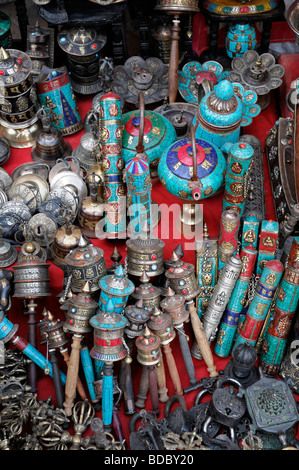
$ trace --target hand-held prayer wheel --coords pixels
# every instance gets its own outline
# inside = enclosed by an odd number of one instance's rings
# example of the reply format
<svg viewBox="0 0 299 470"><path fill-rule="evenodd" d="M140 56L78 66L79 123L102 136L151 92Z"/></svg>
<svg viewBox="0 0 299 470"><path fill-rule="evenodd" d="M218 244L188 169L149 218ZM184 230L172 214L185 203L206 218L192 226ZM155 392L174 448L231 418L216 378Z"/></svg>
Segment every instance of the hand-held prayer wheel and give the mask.
<svg viewBox="0 0 299 470"><path fill-rule="evenodd" d="M155 334L160 338L165 354L169 372L173 383L176 395L183 395L183 391L182 388L179 374L172 351L170 346L170 342L173 341L176 335L173 325L171 316L167 313L163 313L157 308L155 308L148 322L148 328Z"/></svg>
<svg viewBox="0 0 299 470"><path fill-rule="evenodd" d="M184 327L184 323L189 321L189 313L185 306L185 299L183 295L175 294L174 290L170 286L167 290L166 296L160 303L160 308L171 316L173 325L176 330L177 330L179 339L180 347L186 369L189 377L190 383L192 385L196 384L197 380L195 375L195 371L194 367L188 342L190 338L185 334Z"/></svg>
<svg viewBox="0 0 299 470"><path fill-rule="evenodd" d="M146 366L148 370L149 386L151 401L154 413L159 414L159 403L157 382L155 370L154 366L160 362L162 358L162 355L160 347L161 341L159 337L151 332L147 326L146 326L143 334L138 337L135 342L137 349L137 358L138 362L144 366Z"/></svg>
<svg viewBox="0 0 299 470"><path fill-rule="evenodd" d="M144 271L150 277L158 276L164 272L163 259L163 252L165 244L163 241L154 236L144 232L126 241L127 249L127 272L132 275L140 277Z"/></svg>
<svg viewBox="0 0 299 470"><path fill-rule="evenodd" d="M142 334L149 319L151 314L149 310L143 304L142 300L138 300L138 302L134 305L130 305L124 308L124 314L128 321L128 323L125 328L125 332L129 338L134 338Z"/></svg>
<svg viewBox="0 0 299 470"><path fill-rule="evenodd" d="M101 310L104 310L107 305L108 301L112 301L114 308L114 312L121 314L125 306L130 295L134 292L135 288L133 282L128 279L125 273L125 270L121 264L116 270L114 274L110 275L104 276L99 280L99 286L101 290L99 301L99 306Z"/></svg>
<svg viewBox="0 0 299 470"><path fill-rule="evenodd" d="M221 217L219 230L218 245L218 252L219 266L218 264L219 271L223 268L228 259L235 254L237 249L238 243L238 235L240 224L240 214L233 209L227 209L222 212Z"/></svg>
<svg viewBox="0 0 299 470"><path fill-rule="evenodd" d="M99 279L106 274L106 265L104 255L104 251L100 248L88 243L83 237L81 237L77 248L75 249L65 257L65 261L69 274L71 277L71 288L73 292L80 292L86 281L90 282L91 293L99 290Z"/></svg>
<svg viewBox="0 0 299 470"><path fill-rule="evenodd" d="M46 344L49 351L52 366L53 370L53 377L55 392L58 408L62 409L64 401L64 391L59 371L57 359L56 354L56 348L60 348L68 342L68 340L63 330L63 323L59 319L54 321L54 317L49 311L45 310L43 314L44 318L40 322L38 325L41 335L41 339L40 344Z"/></svg>
<svg viewBox="0 0 299 470"><path fill-rule="evenodd" d="M184 262L183 260L179 260L174 267L170 267L165 273L165 276L169 279L170 287L174 290L176 294L183 295L186 301L192 300L200 293L200 288L196 279L195 268L193 264Z"/></svg>
<svg viewBox="0 0 299 470"><path fill-rule="evenodd" d="M103 384L102 391L102 403L103 423L107 428L111 427L113 411L113 362L124 359L128 353L128 348L124 340L124 330L128 322L124 316L114 312L114 305L111 298L106 305L105 309L90 319L90 324L93 328L94 344L90 352L91 357L96 360L104 362ZM127 360L132 360L128 356Z"/></svg>
<svg viewBox="0 0 299 470"><path fill-rule="evenodd" d="M66 319L64 325L65 331L72 333L83 334L92 331L89 321L91 317L95 315L98 304L91 296L89 282L87 281L80 292L74 294L69 298L65 301L66 313L65 311Z"/></svg>
<svg viewBox="0 0 299 470"><path fill-rule="evenodd" d="M246 341L255 346L259 335L266 317L276 290L282 276L284 269L283 264L278 260L269 260L266 264L263 270L256 288L254 296L250 304L244 321L236 339L233 350L240 344L246 342Z"/></svg>
<svg viewBox="0 0 299 470"><path fill-rule="evenodd" d="M161 288L153 285L150 281L150 277L144 271L139 279L141 283L140 286L136 287L134 292L131 297L137 301L141 300L144 307L148 309L148 311L152 311L155 307L159 307L160 302L161 298L162 290Z"/></svg>

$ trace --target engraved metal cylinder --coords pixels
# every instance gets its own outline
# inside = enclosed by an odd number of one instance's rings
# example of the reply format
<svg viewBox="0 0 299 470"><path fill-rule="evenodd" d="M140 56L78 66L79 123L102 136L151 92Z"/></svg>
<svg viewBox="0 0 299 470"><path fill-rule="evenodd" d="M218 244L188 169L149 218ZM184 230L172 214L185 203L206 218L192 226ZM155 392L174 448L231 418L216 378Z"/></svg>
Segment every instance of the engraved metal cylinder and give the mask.
<svg viewBox="0 0 299 470"><path fill-rule="evenodd" d="M144 271L140 279L141 283L140 286L136 287L134 291L131 296L135 301L142 301L144 308L147 308L148 311L152 311L155 307L159 307L161 299L162 289L159 287L153 285L150 281L150 279Z"/></svg>
<svg viewBox="0 0 299 470"><path fill-rule="evenodd" d="M104 255L104 251L98 247L88 243L83 237L81 237L77 248L64 257L69 275L71 275L71 290L74 292L80 292L82 289L86 281L90 282L91 293L99 290L99 279L106 274L106 265Z"/></svg>
<svg viewBox="0 0 299 470"><path fill-rule="evenodd" d="M95 315L98 304L93 299L90 294L88 284L87 282L82 291L77 294L73 294L70 298L67 299L64 305L67 308L65 312L66 319L64 324L65 330L71 333L83 334L92 331L92 329L88 321Z"/></svg>
<svg viewBox="0 0 299 470"><path fill-rule="evenodd" d="M160 347L161 341L159 337L151 332L147 326L146 327L144 333L137 338L135 342L137 349L137 359L140 364L147 366L151 366L157 364L162 359L162 355Z"/></svg>
<svg viewBox="0 0 299 470"><path fill-rule="evenodd" d="M126 244L127 246L127 272L132 275L140 277L144 271L150 277L156 276L164 272L163 259L163 252L165 244L163 241L153 236L149 237L140 235L127 240Z"/></svg>
<svg viewBox="0 0 299 470"><path fill-rule="evenodd" d="M251 276L254 271L257 255L257 250L250 246L246 247L242 247L240 253L240 258L243 265L238 279L232 293L228 304L221 321L214 350L215 354L221 357L228 357L230 353L235 335L237 330L238 322L246 300L249 283Z"/></svg>
<svg viewBox="0 0 299 470"><path fill-rule="evenodd" d="M36 298L50 295L50 284L49 271L50 265L38 258L31 256L29 251L27 251L27 256L20 260L14 268L14 297L27 298Z"/></svg>
<svg viewBox="0 0 299 470"><path fill-rule="evenodd" d="M238 239L238 234L240 223L240 214L232 209L228 209L222 212L221 216L218 241L219 268L219 270L223 268L229 257L233 256L236 251L237 247Z"/></svg>
<svg viewBox="0 0 299 470"><path fill-rule="evenodd" d="M113 303L115 313L122 313L125 306L129 297L134 291L135 287L132 281L127 278L125 271L121 264L116 270L114 274L110 275L104 276L99 280L99 286L101 290L100 294L99 303L100 310L104 310L107 305L109 301Z"/></svg>
<svg viewBox="0 0 299 470"><path fill-rule="evenodd" d="M127 356L127 350L124 345L124 330L128 322L124 316L113 312L113 305L109 304L105 312L102 311L90 319L90 324L93 328L93 346L90 352L92 358L106 362L114 362L122 359Z"/></svg>
<svg viewBox="0 0 299 470"><path fill-rule="evenodd" d="M275 303L273 318L270 323L266 336L263 342L260 360L260 365L264 373L275 377L279 372L280 367L286 347L289 334L291 328L292 322L297 310L299 298L299 237L294 237L288 259L288 262L278 292Z"/></svg>
<svg viewBox="0 0 299 470"><path fill-rule="evenodd" d="M155 309L149 320L147 324L149 329L161 339L161 345L166 345L172 341L173 341L176 335L170 314L164 313L160 309Z"/></svg>
<svg viewBox="0 0 299 470"><path fill-rule="evenodd" d="M283 274L284 268L283 264L278 260L269 260L263 269L259 282L256 288L254 296L250 304L244 321L236 339L233 350L240 344L246 342L246 341L255 346L257 340L264 323L269 308L277 287Z"/></svg>
<svg viewBox="0 0 299 470"><path fill-rule="evenodd" d="M189 321L189 313L185 307L185 299L183 295L177 294L170 288L168 288L165 298L160 302L160 306L162 310L169 314L172 318L173 325L177 326Z"/></svg>
<svg viewBox="0 0 299 470"><path fill-rule="evenodd" d="M52 319L45 318L38 323L38 327L40 331L41 337L40 344L44 344L49 343L49 348L52 349L60 348L65 345L69 341L65 334L63 327L63 322L59 319L56 320Z"/></svg>
<svg viewBox="0 0 299 470"><path fill-rule="evenodd" d="M203 319L203 328L206 336L209 343L215 339L216 333L222 316L229 301L232 292L239 276L242 266L242 261L235 256L231 256L227 261L223 269L222 270L218 280Z"/></svg>
<svg viewBox="0 0 299 470"><path fill-rule="evenodd" d="M190 263L186 263L181 261L174 267L169 268L165 275L169 280L170 286L178 295L183 295L186 301L192 300L199 294L200 290L196 277L195 272L195 267Z"/></svg>
<svg viewBox="0 0 299 470"><path fill-rule="evenodd" d="M124 314L128 321L128 325L125 328L125 332L129 338L133 338L143 333L145 328L146 324L150 317L150 313L144 306L142 301L138 301L135 305L131 305L127 306L124 310Z"/></svg>

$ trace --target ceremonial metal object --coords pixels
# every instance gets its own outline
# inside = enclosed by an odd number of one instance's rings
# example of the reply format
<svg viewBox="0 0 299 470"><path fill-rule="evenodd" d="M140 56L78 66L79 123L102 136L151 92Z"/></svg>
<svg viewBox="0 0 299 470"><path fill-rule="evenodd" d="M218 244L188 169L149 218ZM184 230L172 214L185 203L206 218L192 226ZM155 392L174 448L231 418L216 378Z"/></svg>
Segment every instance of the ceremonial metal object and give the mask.
<svg viewBox="0 0 299 470"><path fill-rule="evenodd" d="M102 181L99 176L93 173L86 177L87 184L89 188L89 196L87 196L83 199L79 210L78 217L78 224L81 229L82 233L86 236L90 238L96 238L97 224L103 219L104 215L104 204L103 199L99 196L100 190L100 186L102 186Z"/></svg>
<svg viewBox="0 0 299 470"><path fill-rule="evenodd" d="M157 275L164 273L163 258L163 254L165 243L161 240L154 236L142 231L142 233L134 236L126 242L127 250L127 271L129 275L140 277L144 271L150 278Z"/></svg>
<svg viewBox="0 0 299 470"><path fill-rule="evenodd" d="M128 321L128 323L125 328L125 332L129 338L134 338L141 334L142 334L149 319L151 314L149 310L145 307L142 300L138 300L135 305L130 305L126 306L124 310L124 314Z"/></svg>
<svg viewBox="0 0 299 470"><path fill-rule="evenodd" d="M65 330L68 332L81 334L86 333L92 331L89 321L95 314L98 304L93 299L90 292L89 282L87 281L82 288L81 291L76 294L74 294L69 298L65 301L64 307L66 318L64 325Z"/></svg>
<svg viewBox="0 0 299 470"><path fill-rule="evenodd" d="M112 303L114 308L114 312L121 314L125 306L130 295L134 292L135 288L133 281L129 280L122 265L119 265L114 274L103 276L99 281L99 287L101 291L99 299L99 306L100 310L104 310L108 303Z"/></svg>
<svg viewBox="0 0 299 470"><path fill-rule="evenodd" d="M248 51L254 50L257 44L256 37L256 33L254 25L239 23L230 26L225 39L226 52L229 58L242 57ZM238 81L237 79L232 81Z"/></svg>
<svg viewBox="0 0 299 470"><path fill-rule="evenodd" d="M238 244L238 234L240 226L240 213L232 209L227 209L222 212L220 222L218 241L218 267L219 271L223 268L228 259L236 253Z"/></svg>
<svg viewBox="0 0 299 470"><path fill-rule="evenodd" d="M141 300L143 304L144 308L146 308L149 312L152 311L155 306L159 308L161 298L162 290L160 287L155 286L150 282L150 278L144 270L143 272L139 280L140 280L141 284L137 287L135 289L131 296L135 301Z"/></svg>
<svg viewBox="0 0 299 470"><path fill-rule="evenodd" d="M33 77L38 76L43 66L46 65L52 67L54 60L54 30L51 28L42 27L37 23L35 26L27 25L27 45L26 54L30 57L32 65L32 73Z"/></svg>

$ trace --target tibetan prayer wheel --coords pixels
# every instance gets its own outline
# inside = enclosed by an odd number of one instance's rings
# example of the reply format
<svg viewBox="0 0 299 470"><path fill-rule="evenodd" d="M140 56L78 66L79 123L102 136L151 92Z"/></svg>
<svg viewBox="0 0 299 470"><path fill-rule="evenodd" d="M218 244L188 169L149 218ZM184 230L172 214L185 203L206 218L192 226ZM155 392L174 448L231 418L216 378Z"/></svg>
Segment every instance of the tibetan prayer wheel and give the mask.
<svg viewBox="0 0 299 470"><path fill-rule="evenodd" d="M143 365L148 366L156 365L162 359L161 348L160 350L161 341L159 337L151 332L147 326L145 327L144 333L137 338L135 343L137 348L137 359L139 363Z"/></svg>
<svg viewBox="0 0 299 470"><path fill-rule="evenodd" d="M196 277L195 272L195 267L191 263L187 263L181 260L175 266L170 268L166 271L165 275L169 280L171 288L178 294L183 295L186 301L192 300L199 294L200 290Z"/></svg>
<svg viewBox="0 0 299 470"><path fill-rule="evenodd" d="M92 331L89 321L95 314L98 305L96 301L94 301L90 294L89 282L86 282L82 289L82 291L72 295L71 297L67 299L65 305L68 309L65 311L66 319L64 325L66 331L73 333L83 334Z"/></svg>
<svg viewBox="0 0 299 470"><path fill-rule="evenodd" d="M124 316L114 312L114 307L112 302L108 302L106 309L102 311L90 319L90 324L94 331L94 344L90 352L92 358L106 362L114 362L123 359L127 356L127 350L124 344L124 330L128 323L127 319Z"/></svg>
<svg viewBox="0 0 299 470"><path fill-rule="evenodd" d="M218 251L219 271L223 268L228 259L235 254L237 248L238 242L238 235L240 224L240 213L232 209L227 209L222 212L221 216L219 232L218 241Z"/></svg>
<svg viewBox="0 0 299 470"><path fill-rule="evenodd" d="M163 241L152 235L150 236L143 232L137 236L133 237L126 242L127 248L127 273L140 278L144 270L149 277L157 276L164 272L163 259L163 252L165 244Z"/></svg>
<svg viewBox="0 0 299 470"><path fill-rule="evenodd" d="M49 271L50 265L43 261L39 258L34 256L31 254L35 248L30 242L27 242L24 248L26 255L23 259L20 260L14 268L14 297L25 298L37 298L50 295L50 286Z"/></svg>
<svg viewBox="0 0 299 470"><path fill-rule="evenodd" d="M155 307L159 307L160 301L161 299L162 289L153 285L150 281L150 277L144 271L140 278L141 284L135 290L131 297L137 301L142 300L143 306L150 311Z"/></svg>
<svg viewBox="0 0 299 470"><path fill-rule="evenodd" d="M114 274L102 277L99 281L99 286L101 290L99 301L100 310L104 310L109 300L113 302L115 313L122 313L123 309L125 306L129 297L134 291L135 287L132 281L127 278L125 271L121 264L116 270Z"/></svg>
<svg viewBox="0 0 299 470"><path fill-rule="evenodd" d="M177 294L170 288L168 288L165 298L160 302L160 306L162 310L166 311L167 313L171 315L172 319L174 325L179 325L189 321L189 314L185 307L185 298L183 295Z"/></svg>
<svg viewBox="0 0 299 470"><path fill-rule="evenodd" d="M175 338L176 334L173 325L172 318L170 314L161 312L158 308L155 308L147 324L149 329L161 339L161 345L166 345L171 342Z"/></svg>
<svg viewBox="0 0 299 470"><path fill-rule="evenodd" d="M91 293L99 290L99 279L106 274L106 265L103 250L89 243L82 237L81 237L77 248L75 249L65 257L65 261L68 271L71 276L71 288L73 292L80 292L86 281L90 282Z"/></svg>
<svg viewBox="0 0 299 470"><path fill-rule="evenodd" d="M49 348L60 348L66 344L69 340L65 334L63 322L59 319L55 320L51 312L46 310L43 314L44 317L37 326L40 330L41 338L40 344L49 344Z"/></svg>
<svg viewBox="0 0 299 470"><path fill-rule="evenodd" d="M128 325L125 328L125 332L129 338L133 338L137 336L142 334L148 321L150 317L150 311L144 307L143 303L140 299L135 305L131 305L127 306L124 310L124 314L128 321Z"/></svg>

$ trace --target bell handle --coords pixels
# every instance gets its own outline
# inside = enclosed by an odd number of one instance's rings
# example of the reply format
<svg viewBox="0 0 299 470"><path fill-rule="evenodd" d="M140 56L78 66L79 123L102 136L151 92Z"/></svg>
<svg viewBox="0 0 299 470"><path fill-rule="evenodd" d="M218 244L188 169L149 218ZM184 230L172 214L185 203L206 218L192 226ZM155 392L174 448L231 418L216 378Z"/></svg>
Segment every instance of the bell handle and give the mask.
<svg viewBox="0 0 299 470"><path fill-rule="evenodd" d="M144 95L143 91L140 91L138 100L139 104L140 113L139 134L138 143L136 147L137 152L139 153L143 153L144 151L144 145L143 140L144 136L145 118L145 104Z"/></svg>

